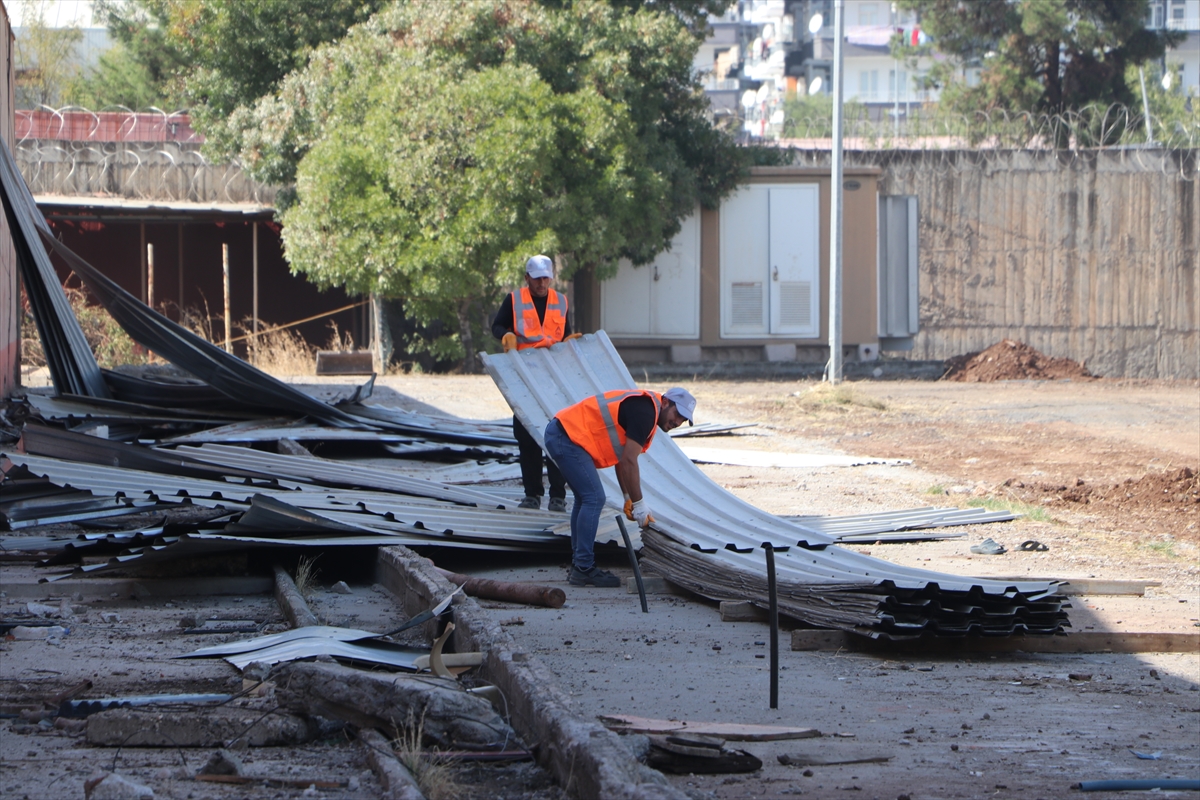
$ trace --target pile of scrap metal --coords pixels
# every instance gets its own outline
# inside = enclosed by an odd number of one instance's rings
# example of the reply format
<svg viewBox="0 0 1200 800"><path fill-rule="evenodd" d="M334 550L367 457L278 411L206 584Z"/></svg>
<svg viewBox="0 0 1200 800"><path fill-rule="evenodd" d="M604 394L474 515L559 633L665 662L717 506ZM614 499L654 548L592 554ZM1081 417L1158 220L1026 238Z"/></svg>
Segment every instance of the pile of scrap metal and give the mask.
<svg viewBox="0 0 1200 800"><path fill-rule="evenodd" d="M696 468L670 437L658 437L640 462L642 486L656 517L653 527L642 532L641 566L703 596L715 599L750 600L766 608L768 602L764 544L772 545L777 563L779 612L811 624L893 639L913 637L929 633L947 636L1061 633L1068 624L1064 600L1053 584L1042 581L1015 582L967 578L902 567L836 546L837 536L796 521L770 515L735 497ZM555 411L605 391L637 388L633 378L603 331L555 346L484 356L485 367L518 417L538 439ZM622 506L622 495L613 474L602 471L610 506L616 511Z"/></svg>
<svg viewBox="0 0 1200 800"><path fill-rule="evenodd" d="M501 494L420 477L465 463L478 471L477 458L502 466L516 455L509 425L416 413L367 403L371 381L338 403L325 403L264 373L148 308L53 237L4 146L0 146L0 186L20 269L47 358L55 397L32 393L7 405L7 443L0 437L0 524L11 530L64 522L86 523L91 531L75 537L38 539L39 550L63 550L56 562L78 562L86 555L116 554L111 559L79 569L88 572L205 553L254 548L357 546L397 544L521 551L566 550L566 539L552 530L564 521L563 515L518 509ZM47 248L63 259L135 341L186 372L187 376L132 375L100 369L65 298ZM314 457L305 445L407 465L411 473L358 461ZM191 511L156 518L154 523L133 529L99 520L141 512ZM15 537L3 547L29 550L30 540Z"/></svg>

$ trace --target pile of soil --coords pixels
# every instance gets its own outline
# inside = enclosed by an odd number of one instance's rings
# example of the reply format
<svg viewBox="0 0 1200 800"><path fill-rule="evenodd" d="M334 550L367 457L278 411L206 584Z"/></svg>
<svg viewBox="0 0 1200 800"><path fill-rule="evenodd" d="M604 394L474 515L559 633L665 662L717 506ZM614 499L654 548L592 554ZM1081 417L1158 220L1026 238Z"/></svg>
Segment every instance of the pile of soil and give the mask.
<svg viewBox="0 0 1200 800"><path fill-rule="evenodd" d="M1138 518L1153 526L1155 521L1163 522L1166 516L1187 515L1194 519L1200 506L1200 479L1195 470L1186 467L1173 471L1147 474L1137 479L1130 478L1121 483L1106 486L1090 485L1080 478L1071 486L1048 483L1027 484L1016 480L1006 481L1003 485L1025 502L1048 505L1052 507L1091 506L1128 515L1127 521ZM1195 528L1190 528L1188 538L1198 537ZM1178 526L1171 524L1171 528L1178 530Z"/></svg>
<svg viewBox="0 0 1200 800"><path fill-rule="evenodd" d="M1090 379L1094 377L1080 364L1070 359L1047 356L1026 344L1009 339L1005 339L981 352L952 357L946 361L947 372L943 376L944 380L967 382L989 382L1003 380L1041 380Z"/></svg>

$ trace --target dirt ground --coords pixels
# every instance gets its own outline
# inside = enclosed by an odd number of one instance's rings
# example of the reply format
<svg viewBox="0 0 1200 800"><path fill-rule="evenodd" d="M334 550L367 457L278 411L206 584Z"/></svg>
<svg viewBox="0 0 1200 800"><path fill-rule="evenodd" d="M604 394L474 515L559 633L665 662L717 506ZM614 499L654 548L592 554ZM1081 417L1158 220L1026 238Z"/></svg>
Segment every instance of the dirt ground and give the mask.
<svg viewBox="0 0 1200 800"><path fill-rule="evenodd" d="M851 653L797 653L783 650L785 707L769 713L762 702L764 624L720 622L713 604L682 597L658 597L655 616L644 617L625 591L574 590L555 560L526 563L496 559L460 569L501 578L544 581L568 589L568 606L555 612L491 603L498 618L524 620L506 629L552 669L584 718L620 713L701 720L806 725L855 737L743 745L765 761L761 772L742 776L673 776L672 782L695 798L863 797L890 798L1061 797L1071 780L1113 777L1198 777L1200 755L1200 654L1011 655L988 659L893 658ZM684 383L698 398L697 421L755 423L733 435L704 439L705 446L807 453L846 453L912 460L907 465L794 469L705 465L707 475L753 504L779 514L853 514L927 506L1003 505L1025 513L1019 521L962 528L965 537L936 542L855 546L876 557L962 575L1081 577L1152 581L1145 597L1085 597L1072 600L1075 629L1195 631L1200 623L1200 501L1194 472L1200 471L1200 387L1193 383L1086 380L982 383L861 381L833 388L809 381L703 381ZM169 603L83 600L79 633L56 643L0 642L0 672L6 701L51 693L79 677L101 676L105 694L180 690L231 691L238 683L222 663L170 661L183 644L177 632L179 615L200 610L279 624L269 597ZM65 730L29 730L16 720L0 730L0 798L82 797L82 780L94 770L122 763L166 798L314 797L300 790L211 787L176 780L183 752L105 751L87 747ZM486 376L389 376L378 381L376 401L436 409L471 419L508 417L505 401ZM255 773L334 776L355 788L316 794L331 798L377 796L378 787L357 750L334 734L289 761L259 749ZM389 611L382 597L352 580L354 596L319 595L318 612L336 624L384 625ZM799 769L777 764L777 754L893 756L888 763ZM989 536L1010 550L1001 556L972 555L968 546ZM339 383L296 377L318 395L343 391ZM533 786L504 796L545 799L555 792ZM606 554L604 566L627 577L622 555ZM103 623L101 610L117 610L131 626ZM1016 546L1027 539L1044 543L1046 551L1020 552ZM6 615L26 601L11 597L3 602ZM1162 754L1159 760L1139 760L1132 751ZM600 624L590 642L579 631Z"/></svg>

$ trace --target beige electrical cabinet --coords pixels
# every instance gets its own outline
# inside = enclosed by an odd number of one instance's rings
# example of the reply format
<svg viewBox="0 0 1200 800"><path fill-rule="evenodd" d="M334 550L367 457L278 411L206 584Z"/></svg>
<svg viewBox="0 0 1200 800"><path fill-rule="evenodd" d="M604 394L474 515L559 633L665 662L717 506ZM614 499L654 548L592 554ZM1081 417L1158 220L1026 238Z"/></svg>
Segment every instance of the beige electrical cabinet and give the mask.
<svg viewBox="0 0 1200 800"><path fill-rule="evenodd" d="M681 233L654 263L638 267L623 262L615 278L600 282L585 272L573 281L575 329L585 333L604 328L627 363L784 360L827 361L830 169L807 167L753 168L748 180L714 209L700 209L684 221ZM877 167L845 169L842 333L848 357L874 358L880 348Z"/></svg>

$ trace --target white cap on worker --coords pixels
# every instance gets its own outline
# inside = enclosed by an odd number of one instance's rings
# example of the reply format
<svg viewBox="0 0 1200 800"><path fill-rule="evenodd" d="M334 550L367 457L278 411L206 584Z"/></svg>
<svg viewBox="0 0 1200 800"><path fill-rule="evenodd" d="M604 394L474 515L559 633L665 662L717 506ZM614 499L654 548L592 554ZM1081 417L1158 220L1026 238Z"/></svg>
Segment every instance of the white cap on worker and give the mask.
<svg viewBox="0 0 1200 800"><path fill-rule="evenodd" d="M551 259L544 255L535 255L528 259L526 263L526 274L531 278L553 277L553 263Z"/></svg>
<svg viewBox="0 0 1200 800"><path fill-rule="evenodd" d="M689 422L689 427L695 423L693 419L696 401L693 395L686 389L679 387L674 387L669 389L662 395L664 399L672 401L675 405L679 413Z"/></svg>

